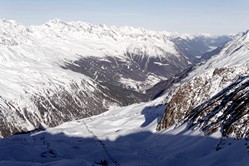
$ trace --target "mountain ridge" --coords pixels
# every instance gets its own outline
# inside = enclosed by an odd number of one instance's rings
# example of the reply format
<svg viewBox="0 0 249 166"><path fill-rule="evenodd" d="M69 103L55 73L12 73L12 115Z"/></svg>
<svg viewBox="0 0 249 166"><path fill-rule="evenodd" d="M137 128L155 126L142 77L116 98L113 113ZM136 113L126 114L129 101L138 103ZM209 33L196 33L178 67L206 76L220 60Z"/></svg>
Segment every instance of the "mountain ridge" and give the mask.
<svg viewBox="0 0 249 166"><path fill-rule="evenodd" d="M204 63L200 65L194 70L188 73L188 76L183 79L179 84L174 87L172 98L169 99L168 107L162 119L158 126L158 130L171 127L172 126L177 126L183 123L189 123L189 128L195 126L208 135L219 130L223 136L229 136L237 138L248 138L248 93L248 80L249 62L248 37L249 31L237 35L234 40L226 44L219 54L215 55Z"/></svg>

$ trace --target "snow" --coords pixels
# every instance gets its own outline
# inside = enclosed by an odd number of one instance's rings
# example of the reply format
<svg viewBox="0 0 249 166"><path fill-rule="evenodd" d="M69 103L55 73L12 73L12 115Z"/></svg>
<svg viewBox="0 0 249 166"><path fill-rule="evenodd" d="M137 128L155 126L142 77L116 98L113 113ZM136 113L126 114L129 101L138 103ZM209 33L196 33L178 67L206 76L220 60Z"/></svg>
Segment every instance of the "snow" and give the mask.
<svg viewBox="0 0 249 166"><path fill-rule="evenodd" d="M152 87L156 84L162 80L168 80L164 77L156 76L155 74L149 73L147 76L146 80L142 81L140 81L134 80L129 78L121 77L119 81L120 82L125 86L128 88L131 88L139 92L145 93L146 90Z"/></svg>
<svg viewBox="0 0 249 166"><path fill-rule="evenodd" d="M83 119L65 123L59 126L42 131L34 132L29 134L15 135L0 140L0 165L47 165L83 165L90 166L101 160L107 160L110 165L148 165L228 165L245 165L249 162L248 151L245 144L249 142L245 140L235 140L229 138L222 140L218 134L206 137L198 130L186 130L185 124L176 128L170 128L166 130L158 132L155 129L158 121L164 112L165 106L161 105L164 100L164 96L156 100L145 103L134 104L126 107L113 107L108 111L99 115ZM220 149L216 151L218 144Z"/></svg>
<svg viewBox="0 0 249 166"><path fill-rule="evenodd" d="M43 131L11 136L0 140L0 165L92 165L97 161L104 159L113 164L115 161L122 165L246 165L248 161L248 141L243 139L238 141L228 137L218 151L214 151L221 139L218 133L208 137L203 136L203 133L197 130L191 131L185 130L185 123L177 128L170 128L164 131L157 132L156 127L165 109L164 103L166 95L154 101L135 104L125 107L113 107L108 111L97 116L69 122L53 128L49 128ZM81 74L62 69L60 66L66 62L70 62L88 56L95 56L105 60L105 56L115 56L121 59L127 58L123 54L128 53L163 57L172 56L180 56L170 38L179 35L167 32L157 32L146 30L142 28L122 27L108 27L104 25L93 25L81 22L64 22L60 20L52 20L40 26L26 27L14 21L0 20L0 96L4 96L5 99L17 102L22 109L30 102L30 95L42 92L47 89L57 89L60 85L69 89L72 82L80 84L83 79L91 86L84 87L90 93L95 90L95 81ZM248 56L246 52L247 46L238 47L229 42L229 53L238 57L231 60L226 57L227 53L223 52L201 67L193 76L202 74L208 69L205 73L207 77L211 76L214 69L219 66L236 68L238 74L242 70L247 71ZM8 115L9 121L13 121L20 126L24 124L27 129L32 129L32 125L27 122L12 116L12 112L1 110L3 114ZM240 37L236 38L237 42L248 41L247 35L240 33ZM120 79L129 86L136 86L131 80ZM145 81L152 83L157 80L151 76ZM193 38L193 35L181 34L182 38ZM215 86L210 93L215 93L220 87ZM236 65L244 66L244 69L238 69ZM219 83L218 79L215 84Z"/></svg>
<svg viewBox="0 0 249 166"><path fill-rule="evenodd" d="M174 47L174 44L167 39L163 40L164 35L159 32L149 31L145 30L141 28L125 27L108 27L104 25L92 25L87 23L79 22L64 22L60 20L52 20L40 26L33 26L29 28L35 32L35 36L42 40L50 41L52 39L53 41L56 36L60 43L64 44L64 42L73 43L75 46L75 41L79 47L85 47L85 50L89 50L89 52L83 52L79 55L86 56L97 56L102 57L106 55L110 55L115 56L122 57L127 51L131 53L141 53L146 54L152 56L158 56L161 48L162 49L172 54L176 54L177 52ZM160 53L161 56L165 56L165 53ZM59 40L63 39L65 41L59 41Z"/></svg>
<svg viewBox="0 0 249 166"><path fill-rule="evenodd" d="M45 89L54 89L60 85L68 89L73 81L80 84L81 80L86 80L92 86L94 81L83 75L68 71L61 68L66 62L72 62L83 57L93 56L105 60L105 56L119 57L125 61L126 53L165 57L169 54L172 56L179 56L173 44L163 33L146 30L142 28L124 27L108 27L104 25L93 25L82 22L64 22L61 20L56 19L47 22L40 26L31 26L27 27L12 20L0 20L0 73L1 77L0 84L0 96L3 96L7 100L19 101L21 97L23 103L18 104L23 105L30 102L27 92L31 95L40 93ZM89 91L94 91L89 85Z"/></svg>
<svg viewBox="0 0 249 166"><path fill-rule="evenodd" d="M154 62L154 64L156 64L160 66L168 66L170 64L163 64L159 62Z"/></svg>

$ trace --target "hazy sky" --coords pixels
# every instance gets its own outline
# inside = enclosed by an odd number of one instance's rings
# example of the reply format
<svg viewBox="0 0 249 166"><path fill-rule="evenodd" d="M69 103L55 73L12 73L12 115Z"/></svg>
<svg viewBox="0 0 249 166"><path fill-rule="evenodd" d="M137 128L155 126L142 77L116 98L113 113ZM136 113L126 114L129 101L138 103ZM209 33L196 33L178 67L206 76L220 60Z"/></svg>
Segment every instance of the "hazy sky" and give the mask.
<svg viewBox="0 0 249 166"><path fill-rule="evenodd" d="M148 29L192 33L211 33L216 34L235 33L249 29L249 0L0 0L0 18L12 19L27 25L36 25L41 24L51 19L58 18L67 21L71 20L75 21L79 20L95 24L120 25L142 26Z"/></svg>

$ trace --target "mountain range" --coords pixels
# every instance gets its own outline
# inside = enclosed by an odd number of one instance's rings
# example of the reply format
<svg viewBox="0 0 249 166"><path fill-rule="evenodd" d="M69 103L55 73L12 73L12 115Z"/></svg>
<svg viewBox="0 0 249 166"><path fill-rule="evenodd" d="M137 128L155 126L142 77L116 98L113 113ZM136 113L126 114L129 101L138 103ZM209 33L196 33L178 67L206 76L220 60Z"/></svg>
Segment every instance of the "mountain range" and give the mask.
<svg viewBox="0 0 249 166"><path fill-rule="evenodd" d="M0 20L0 136L5 138L0 138L0 165L47 165L84 165L88 166L97 165L180 165L246 165L249 161L249 76L249 31L239 33L235 36L216 36L204 34L195 35L153 31L141 28L94 25L82 22L66 22L57 19L49 21L39 26L26 26L11 20Z"/></svg>
<svg viewBox="0 0 249 166"><path fill-rule="evenodd" d="M187 69L195 63L202 60L201 56L208 52L220 47L233 38L228 36L193 35L151 31L142 28L124 27L108 27L104 25L93 25L82 22L64 22L60 20L51 20L39 26L25 26L12 20L0 20L0 58L1 68L0 72L1 76L0 85L0 136L6 136L16 133L55 126L64 122L98 114L107 110L113 106L122 106L137 102L146 101L155 97L160 91L162 87L149 90L156 84L161 81L166 80L177 74Z"/></svg>

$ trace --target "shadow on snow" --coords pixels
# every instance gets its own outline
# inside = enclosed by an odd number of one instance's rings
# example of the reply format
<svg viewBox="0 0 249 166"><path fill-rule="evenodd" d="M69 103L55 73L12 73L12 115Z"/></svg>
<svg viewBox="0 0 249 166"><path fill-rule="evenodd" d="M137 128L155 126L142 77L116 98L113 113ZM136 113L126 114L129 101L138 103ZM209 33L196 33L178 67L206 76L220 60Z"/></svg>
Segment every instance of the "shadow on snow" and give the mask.
<svg viewBox="0 0 249 166"><path fill-rule="evenodd" d="M97 140L93 138L70 137L63 133L55 134L56 135L44 132L38 132L11 136L0 140L0 165L16 165L35 166L44 165L48 166L65 165L69 166L72 165L84 165L97 166L101 161L106 161L110 165L115 165L115 164L110 158L110 157L117 162L116 165L155 165L224 165L243 165L249 162L249 144L249 140L235 140L230 138L218 139L200 136L190 136L182 134L177 134L173 135L162 133L141 132L120 137L115 140ZM105 147L103 149L102 143Z"/></svg>

